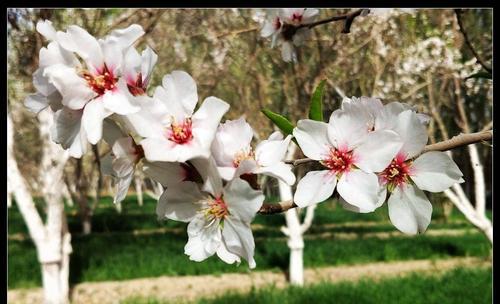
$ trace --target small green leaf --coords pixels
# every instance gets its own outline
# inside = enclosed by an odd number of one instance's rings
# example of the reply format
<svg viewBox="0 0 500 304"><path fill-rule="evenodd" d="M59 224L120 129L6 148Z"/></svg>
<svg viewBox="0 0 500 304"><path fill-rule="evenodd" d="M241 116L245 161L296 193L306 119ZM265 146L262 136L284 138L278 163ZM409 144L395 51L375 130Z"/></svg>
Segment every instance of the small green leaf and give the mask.
<svg viewBox="0 0 500 304"><path fill-rule="evenodd" d="M474 74L473 74L465 78L465 80L467 80L473 78L478 78L489 79L491 80L493 75L488 72L479 72Z"/></svg>
<svg viewBox="0 0 500 304"><path fill-rule="evenodd" d="M323 110L322 108L324 92L325 87L326 79L322 80L316 88L312 96L309 111L309 118L316 121L323 121Z"/></svg>
<svg viewBox="0 0 500 304"><path fill-rule="evenodd" d="M277 127L285 133L285 136L291 134L292 134L294 127L292 123L285 117L279 114L273 112L267 109L262 109L262 113L268 117Z"/></svg>

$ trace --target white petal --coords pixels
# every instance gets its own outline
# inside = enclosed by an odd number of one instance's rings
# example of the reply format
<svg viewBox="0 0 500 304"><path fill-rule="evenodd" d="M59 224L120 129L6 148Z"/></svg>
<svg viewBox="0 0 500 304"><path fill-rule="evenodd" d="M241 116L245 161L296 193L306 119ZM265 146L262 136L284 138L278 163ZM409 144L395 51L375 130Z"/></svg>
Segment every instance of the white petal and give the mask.
<svg viewBox="0 0 500 304"><path fill-rule="evenodd" d="M42 95L47 96L53 93L57 90L55 86L50 83L48 77L43 76L43 70L45 69L39 68L33 74L33 84L36 90L42 94Z"/></svg>
<svg viewBox="0 0 500 304"><path fill-rule="evenodd" d="M88 140L91 144L95 144L102 138L103 122L104 119L112 114L112 113L105 109L101 100L99 98L93 100L87 104L83 110L82 123L84 128L87 135Z"/></svg>
<svg viewBox="0 0 500 304"><path fill-rule="evenodd" d="M242 151L244 149L248 149L253 137L253 130L249 124L245 120L243 116L236 120L228 120L224 123L219 125L213 142L211 148L212 154L214 157L218 166L232 166L233 164L235 154Z"/></svg>
<svg viewBox="0 0 500 304"><path fill-rule="evenodd" d="M411 110L405 110L399 114L397 119L397 123L394 129L400 136L404 144L401 150L403 154L407 155L407 159L415 156L421 153L426 144L428 139L428 135L425 126L421 124L415 112Z"/></svg>
<svg viewBox="0 0 500 304"><path fill-rule="evenodd" d="M208 157L208 149L204 150L193 140L186 144L178 144L165 138L146 138L139 143L143 147L146 159L151 161L183 162L196 157Z"/></svg>
<svg viewBox="0 0 500 304"><path fill-rule="evenodd" d="M104 57L100 46L97 40L84 29L75 25L70 25L68 28L66 33L60 32L57 33L57 40L63 48L67 49L68 51L75 52L86 62L89 68L91 68L91 72L95 72L102 68L104 63Z"/></svg>
<svg viewBox="0 0 500 304"><path fill-rule="evenodd" d="M270 166L279 163L284 158L291 140L292 136L288 135L284 140L264 140L257 145L255 152L255 157L259 165L264 166Z"/></svg>
<svg viewBox="0 0 500 304"><path fill-rule="evenodd" d="M390 220L396 228L404 233L413 235L419 233L424 233L430 222L432 213L432 206L423 192L419 189L411 185L403 185L403 187L396 187L394 191L389 198L388 202L389 216Z"/></svg>
<svg viewBox="0 0 500 304"><path fill-rule="evenodd" d="M201 177L203 181L202 191L210 193L216 197L222 196L223 186L222 179L218 172L214 159L211 157L207 158L194 158L189 161Z"/></svg>
<svg viewBox="0 0 500 304"><path fill-rule="evenodd" d="M170 112L176 119L181 120L192 115L198 100L197 87L193 78L187 73L183 71L173 71L171 74L165 75L162 81L162 87L158 87L155 92L155 97L162 101L168 107Z"/></svg>
<svg viewBox="0 0 500 304"><path fill-rule="evenodd" d="M371 123L371 118L367 111L361 112L355 111L359 105L354 105L342 110L335 110L330 117L328 128L328 136L332 144L337 148L343 151L349 151L351 150L365 140L365 138L368 134ZM360 115L364 113L367 115Z"/></svg>
<svg viewBox="0 0 500 304"><path fill-rule="evenodd" d="M101 41L100 46L101 44L101 48L103 55L104 61L109 71L115 75L119 73L122 65L123 56L123 50L117 41L111 40Z"/></svg>
<svg viewBox="0 0 500 304"><path fill-rule="evenodd" d="M187 222L192 220L196 215L199 208L198 202L207 199L200 191L197 184L193 182L183 182L173 187L167 188L160 197L157 205L156 212L159 219L168 218L173 220Z"/></svg>
<svg viewBox="0 0 500 304"><path fill-rule="evenodd" d="M366 209L362 209L356 206L352 205L348 203L341 197L340 197L339 201L343 208L350 211L360 213L369 213L374 211L375 210ZM378 200L377 204L374 208L380 208L378 207L382 206L386 199L387 191L387 187L385 186L381 186L378 195Z"/></svg>
<svg viewBox="0 0 500 304"><path fill-rule="evenodd" d="M229 216L224 223L224 227L222 231L223 238L228 250L233 253L246 259L249 265L250 269L256 268L256 264L254 258L255 243L249 223L245 223L236 218Z"/></svg>
<svg viewBox="0 0 500 304"><path fill-rule="evenodd" d="M377 130L369 133L363 142L357 147L353 151L355 161L355 165L366 172L381 172L388 166L401 148L403 144L398 135L398 134L390 130Z"/></svg>
<svg viewBox="0 0 500 304"><path fill-rule="evenodd" d="M51 137L53 141L60 144L65 149L69 149L70 156L77 158L80 158L86 151L86 135L81 127L82 110L74 110L64 107L54 114L54 123L51 129Z"/></svg>
<svg viewBox="0 0 500 304"><path fill-rule="evenodd" d="M146 175L155 181L159 182L165 187L174 187L179 183L186 180L187 176L187 172L179 163L167 162L154 162L144 161L143 166L143 170Z"/></svg>
<svg viewBox="0 0 500 304"><path fill-rule="evenodd" d="M132 170L132 171L125 175L118 178L115 188L116 188L116 191L113 202L116 204L122 201L126 198L131 183L134 176L134 170Z"/></svg>
<svg viewBox="0 0 500 304"><path fill-rule="evenodd" d="M157 61L158 57L156 53L148 46L147 46L145 50L142 52L141 59L142 59L141 70L143 81L144 86L148 86L150 78L152 74L153 69Z"/></svg>
<svg viewBox="0 0 500 304"><path fill-rule="evenodd" d="M128 136L124 137L122 137L116 140L112 146L112 150L115 157L120 158L126 158L130 160L131 162L135 161L136 156L135 154L136 150L135 147L135 143L132 137Z"/></svg>
<svg viewBox="0 0 500 304"><path fill-rule="evenodd" d="M115 141L119 139L127 136L120 128L116 123L116 122L108 118L103 121L103 135L102 137L107 144L111 146L115 143Z"/></svg>
<svg viewBox="0 0 500 304"><path fill-rule="evenodd" d="M222 235L218 223L207 226L202 215L193 219L188 226L188 233L189 239L184 249L185 254L189 256L191 260L199 262L204 260L214 254L222 244Z"/></svg>
<svg viewBox="0 0 500 304"><path fill-rule="evenodd" d="M331 171L327 170L323 170L321 171L311 171L306 174L298 183L296 191L294 195L294 202L301 208L316 204L321 202L327 199L332 195L335 188L337 182L337 178Z"/></svg>
<svg viewBox="0 0 500 304"><path fill-rule="evenodd" d="M143 29L139 24L133 24L128 27L123 29L117 29L112 31L104 40L112 40L114 39L119 42L122 49L124 49L130 46L139 38L145 33Z"/></svg>
<svg viewBox="0 0 500 304"><path fill-rule="evenodd" d="M142 96L137 98L136 104L140 105L141 109L139 112L128 114L125 116L118 116L118 118L130 130L142 137L162 137L165 129L160 119L162 110L162 105L155 99L146 96Z"/></svg>
<svg viewBox="0 0 500 304"><path fill-rule="evenodd" d="M48 101L46 97L38 93L38 94L29 95L25 100L24 104L30 111L34 113L38 113L42 110L46 108L48 105Z"/></svg>
<svg viewBox="0 0 500 304"><path fill-rule="evenodd" d="M39 20L36 25L36 30L48 40L55 40L56 38L56 31L52 25L52 22L49 20Z"/></svg>
<svg viewBox="0 0 500 304"><path fill-rule="evenodd" d="M279 162L270 166L262 166L254 173L268 175L279 179L291 186L295 183L296 179L296 178L292 170L294 168L290 165L286 164L283 162Z"/></svg>
<svg viewBox="0 0 500 304"><path fill-rule="evenodd" d="M339 180L337 187L337 191L343 199L351 205L355 206L362 210L369 212L374 211L379 200L379 194L380 188L377 177L374 173L367 173L360 170L356 169L343 174Z"/></svg>
<svg viewBox="0 0 500 304"><path fill-rule="evenodd" d="M303 153L308 157L315 160L321 160L328 154L331 143L329 142L327 134L328 124L312 120L307 119L305 120L298 120L297 127L293 129L293 134L297 141Z"/></svg>
<svg viewBox="0 0 500 304"><path fill-rule="evenodd" d="M264 196L261 191L255 190L245 181L239 178L235 178L224 187L223 193L223 197L228 207L229 212L232 216L237 218L246 223L250 223L262 205L264 200Z"/></svg>
<svg viewBox="0 0 500 304"><path fill-rule="evenodd" d="M122 115L137 113L140 109L140 107L136 105L131 102L132 97L127 95L128 91L125 84L122 78L118 84L119 87L112 91L107 91L102 97L102 102L105 108L112 112Z"/></svg>
<svg viewBox="0 0 500 304"><path fill-rule="evenodd" d="M236 172L236 168L232 167L217 167L217 169L221 178L227 181L232 180L234 177Z"/></svg>
<svg viewBox="0 0 500 304"><path fill-rule="evenodd" d="M271 36L275 31L274 25L273 22L269 21L265 21L260 33L262 38L263 37L265 38Z"/></svg>
<svg viewBox="0 0 500 304"><path fill-rule="evenodd" d="M48 77L50 82L54 85L63 97L62 103L66 106L75 110L82 109L86 103L97 95L88 85L86 81L82 77L78 76L77 71L73 68L60 64L47 67L44 71L44 75Z"/></svg>
<svg viewBox="0 0 500 304"><path fill-rule="evenodd" d="M224 242L224 238L222 244L220 247L219 246L216 252L218 257L223 261L226 263L231 264L235 263L240 264L241 260L238 256L238 255L232 253L227 250L226 246L227 246Z"/></svg>
<svg viewBox="0 0 500 304"><path fill-rule="evenodd" d="M447 189L456 183L460 183L463 175L462 173L454 161L444 152L432 151L423 154L414 161L411 167L410 177L416 185L420 189L432 192L440 192Z"/></svg>
<svg viewBox="0 0 500 304"><path fill-rule="evenodd" d="M193 136L197 142L199 142L202 148L209 154L211 145L216 133L220 121L229 108L229 104L215 97L207 97L203 102L192 118L192 128Z"/></svg>
<svg viewBox="0 0 500 304"><path fill-rule="evenodd" d="M283 140L283 135L280 131L276 131L272 133L268 138L268 140Z"/></svg>

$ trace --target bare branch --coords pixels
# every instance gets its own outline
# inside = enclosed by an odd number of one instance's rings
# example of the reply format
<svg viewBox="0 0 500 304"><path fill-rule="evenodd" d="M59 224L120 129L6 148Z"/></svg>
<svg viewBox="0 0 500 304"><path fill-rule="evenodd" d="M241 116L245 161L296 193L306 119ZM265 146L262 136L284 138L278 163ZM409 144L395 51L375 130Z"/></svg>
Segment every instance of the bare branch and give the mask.
<svg viewBox="0 0 500 304"><path fill-rule="evenodd" d="M286 201L280 202L276 204L263 204L258 213L264 215L274 214L278 213L282 213L288 210L293 208L298 207L295 203L290 200Z"/></svg>
<svg viewBox="0 0 500 304"><path fill-rule="evenodd" d="M463 26L461 18L461 13L462 13L460 9L455 9L455 13L459 27L461 33L463 34L465 42L475 57L478 63L487 71L491 74L492 73L492 69L485 64L485 63L476 51L472 45L466 32Z"/></svg>

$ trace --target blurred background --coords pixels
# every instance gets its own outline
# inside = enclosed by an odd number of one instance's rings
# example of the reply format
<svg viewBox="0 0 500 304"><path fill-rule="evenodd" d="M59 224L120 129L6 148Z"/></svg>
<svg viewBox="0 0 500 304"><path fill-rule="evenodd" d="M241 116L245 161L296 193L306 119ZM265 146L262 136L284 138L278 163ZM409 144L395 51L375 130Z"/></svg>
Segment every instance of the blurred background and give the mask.
<svg viewBox="0 0 500 304"><path fill-rule="evenodd" d="M257 268L251 273L246 265L227 265L213 257L201 263L192 262L182 252L187 239L185 224L171 221L158 222L155 214L156 198L161 191L153 182L138 173L125 201L116 207L112 202L112 180L99 174L99 160L110 148L100 142L80 159L70 159L65 166L65 207L73 251L70 257L70 295L75 303L165 303L172 301L211 303L329 303L490 303L492 286L490 257L492 245L484 228L473 221L474 217L485 217L491 221L491 203L492 149L489 143L476 144L477 159L472 160L471 150L465 147L454 150L452 156L464 174L465 182L452 192L463 201L467 200L472 209L467 215L453 201L453 193L428 194L434 209L430 226L425 234L412 237L403 235L390 224L386 204L373 213L357 214L344 210L335 197L317 207L310 227L304 235L303 253L306 288L292 287L287 283L290 249L280 227L287 224L283 215L257 216L254 222ZM40 194L40 164L43 144L37 117L22 106L24 99L33 92L32 75L38 66L38 51L48 43L34 30L37 20L49 19L58 31L72 24L79 25L98 38L111 31L137 22L147 32L136 45L140 52L148 44L159 56L149 88L151 93L165 74L177 69L187 71L197 82L200 99L213 95L232 105L224 119L235 119L243 115L256 131L255 142L264 139L273 131L273 124L259 111L264 108L286 115L293 123L306 116L312 92L322 79L327 79L324 108L325 117L338 108L343 96L369 96L381 98L384 102L399 101L414 105L432 118L428 129L431 144L460 134L492 129L492 82L478 63L458 24L459 19L470 43L483 61L492 67L492 9L468 9L458 13L451 9L424 9L409 13L394 11L383 14L356 18L349 34L341 34L342 23L331 23L313 28L309 41L298 49L298 63L284 63L279 48L270 49L270 41L259 36L266 12L256 9L8 9L8 105L14 125L14 151L19 168L35 199L38 212L45 218L45 206ZM15 201L8 208L8 275L9 303L37 303L42 281L36 250ZM277 180L260 180L268 202L279 201ZM348 9L321 9L319 19L346 13ZM478 189L484 189L485 212L477 211ZM301 167L298 176L309 168ZM473 168L479 161L480 171ZM297 215L303 220L306 212Z"/></svg>

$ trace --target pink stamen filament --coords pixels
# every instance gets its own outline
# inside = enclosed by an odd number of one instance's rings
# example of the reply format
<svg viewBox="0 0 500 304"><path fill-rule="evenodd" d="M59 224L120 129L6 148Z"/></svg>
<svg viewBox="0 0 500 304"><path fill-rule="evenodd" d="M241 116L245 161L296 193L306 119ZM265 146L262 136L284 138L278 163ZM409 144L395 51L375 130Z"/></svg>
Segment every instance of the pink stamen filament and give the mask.
<svg viewBox="0 0 500 304"><path fill-rule="evenodd" d="M406 161L404 156L399 155L393 159L389 166L382 172L378 175L380 176L382 182L388 185L390 189L392 189L397 186L401 186L409 181L409 176L411 172L411 168L412 162L410 161Z"/></svg>
<svg viewBox="0 0 500 304"><path fill-rule="evenodd" d="M175 121L171 124L167 134L168 139L178 144L183 144L188 142L193 138L192 129L192 122L191 118L186 118L182 124L177 124Z"/></svg>
<svg viewBox="0 0 500 304"><path fill-rule="evenodd" d="M217 197L219 198L209 200L208 204L208 208L205 211L205 216L210 217L212 217L218 219L224 219L229 213L227 206L223 199L221 197Z"/></svg>
<svg viewBox="0 0 500 304"><path fill-rule="evenodd" d="M341 174L350 171L351 168L354 162L352 152L348 151L344 151L338 150L332 147L331 147L328 155L325 159L321 161L321 164L330 169L333 173L337 174Z"/></svg>

